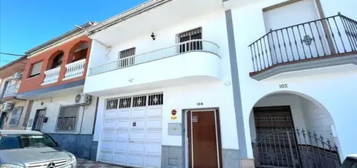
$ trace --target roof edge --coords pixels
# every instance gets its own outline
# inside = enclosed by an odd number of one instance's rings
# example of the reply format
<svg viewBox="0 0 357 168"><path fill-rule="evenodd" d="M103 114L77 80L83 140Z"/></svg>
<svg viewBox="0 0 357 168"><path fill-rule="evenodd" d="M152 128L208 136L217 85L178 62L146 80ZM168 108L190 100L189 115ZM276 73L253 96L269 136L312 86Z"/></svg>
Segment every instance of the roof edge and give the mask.
<svg viewBox="0 0 357 168"><path fill-rule="evenodd" d="M27 55L23 55L25 56L22 56L19 58L9 63L4 65L5 66L0 67L0 71L4 70L4 69L13 65L27 58Z"/></svg>
<svg viewBox="0 0 357 168"><path fill-rule="evenodd" d="M67 32L66 32L59 36L52 39L37 46L25 52L26 55L29 56L43 49L45 49L55 44L61 40L71 36L77 34L84 32L90 27L96 24L96 22L90 22L92 21L88 22L79 26L75 26L77 27L73 29Z"/></svg>
<svg viewBox="0 0 357 168"><path fill-rule="evenodd" d="M127 10L104 21L96 25L89 30L89 35L91 35L103 30L116 24L131 18L140 14L148 11L171 1L173 0L149 0L149 1L142 3L135 7Z"/></svg>

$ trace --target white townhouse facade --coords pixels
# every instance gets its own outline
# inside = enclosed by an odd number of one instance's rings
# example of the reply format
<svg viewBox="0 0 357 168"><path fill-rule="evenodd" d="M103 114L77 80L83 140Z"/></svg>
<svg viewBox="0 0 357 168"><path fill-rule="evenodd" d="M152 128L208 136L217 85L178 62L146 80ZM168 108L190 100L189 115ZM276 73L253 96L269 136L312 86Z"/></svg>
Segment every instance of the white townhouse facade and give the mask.
<svg viewBox="0 0 357 168"><path fill-rule="evenodd" d="M239 164L238 160L239 152L232 89L227 33L224 9L220 0L206 1L150 1L136 8L125 13L98 24L91 32L90 38L93 40L88 72L83 92L99 97L96 129L94 137L98 141L97 160L126 166L149 167L184 167L189 164L189 155L195 154L202 158L209 157L211 161L205 160L202 166L217 165L225 165L229 167ZM190 144L194 141L200 141L199 132L206 133L205 137L210 138L207 144L201 143L194 150ZM194 130L191 135L192 139L187 138L190 130ZM205 156L196 151L206 151L201 153L209 155ZM114 21L119 23L109 27ZM192 148L193 152L189 152L188 148Z"/></svg>
<svg viewBox="0 0 357 168"><path fill-rule="evenodd" d="M240 81L236 87L240 90L241 105L237 107L243 117L237 128L244 130L244 135L238 132L239 146L246 146L246 157L255 159L255 166L262 166L315 167L338 167L340 162L346 155L357 152L355 126L357 115L352 109L356 109L357 77L357 14L352 6L357 6L357 1L306 0L288 1L281 0L259 1L233 1L229 0L225 4L232 20L234 47L238 77L235 81Z"/></svg>
<svg viewBox="0 0 357 168"><path fill-rule="evenodd" d="M102 22L91 28L88 32L92 42L86 80L84 86L84 93L98 97L96 122L93 140L98 141L97 160L125 166L145 167L254 167L274 166L297 167L325 166L336 167L346 154L356 152L353 125L357 118L352 111L356 106L353 99L356 92L356 21L345 16L355 17L353 10L349 7L355 3L347 0L339 2L339 6L334 6L335 2L314 0L271 0L267 1L227 0L158 0L148 1L137 7Z"/></svg>

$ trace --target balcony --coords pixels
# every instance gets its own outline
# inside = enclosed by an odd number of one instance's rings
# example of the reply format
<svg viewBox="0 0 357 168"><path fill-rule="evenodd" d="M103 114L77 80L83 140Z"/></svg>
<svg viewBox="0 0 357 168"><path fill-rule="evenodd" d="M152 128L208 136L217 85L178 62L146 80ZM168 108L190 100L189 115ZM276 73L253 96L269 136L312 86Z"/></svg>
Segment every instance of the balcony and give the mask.
<svg viewBox="0 0 357 168"><path fill-rule="evenodd" d="M85 68L86 59L84 59L74 62L71 63L66 65L65 68L66 66L66 71L65 76L63 80L67 80L75 78L80 77L84 74Z"/></svg>
<svg viewBox="0 0 357 168"><path fill-rule="evenodd" d="M136 55L124 58L105 64L90 68L89 76L87 77L85 87L85 92L94 94L105 90L115 90L115 89L123 91L133 88L161 87L171 85L176 85L182 82L209 80L215 80L219 79L220 68L220 63L219 46L213 42L202 40L192 40L186 42L180 43L167 47Z"/></svg>
<svg viewBox="0 0 357 168"><path fill-rule="evenodd" d="M63 80L67 80L75 78L80 77L84 74L85 70L85 67L86 59L83 59L78 61L70 63L65 65L66 69L65 75L63 79ZM59 81L60 71L61 71L61 67L59 67L45 71L45 78L42 84L42 85L46 85L55 83Z"/></svg>
<svg viewBox="0 0 357 168"><path fill-rule="evenodd" d="M265 35L249 45L251 53L251 57L253 64L253 72L250 72L250 76L256 80L260 80L268 78L272 76L288 72L333 66L352 64L357 64L357 22L354 20L340 14L338 15L320 19L275 30L272 30Z"/></svg>
<svg viewBox="0 0 357 168"><path fill-rule="evenodd" d="M59 67L45 71L45 77L43 82L42 85L46 85L58 82L59 77L60 73L60 71L61 67Z"/></svg>

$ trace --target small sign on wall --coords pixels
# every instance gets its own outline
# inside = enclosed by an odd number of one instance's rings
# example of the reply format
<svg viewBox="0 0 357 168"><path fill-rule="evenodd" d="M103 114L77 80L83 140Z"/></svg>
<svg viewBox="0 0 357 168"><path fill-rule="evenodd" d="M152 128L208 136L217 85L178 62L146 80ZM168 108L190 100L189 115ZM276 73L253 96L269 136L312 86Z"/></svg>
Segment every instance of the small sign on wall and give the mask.
<svg viewBox="0 0 357 168"><path fill-rule="evenodd" d="M180 136L182 134L181 127L182 127L181 123L168 123L168 135L175 136Z"/></svg>
<svg viewBox="0 0 357 168"><path fill-rule="evenodd" d="M177 118L177 112L174 108L171 112L171 120L176 120Z"/></svg>

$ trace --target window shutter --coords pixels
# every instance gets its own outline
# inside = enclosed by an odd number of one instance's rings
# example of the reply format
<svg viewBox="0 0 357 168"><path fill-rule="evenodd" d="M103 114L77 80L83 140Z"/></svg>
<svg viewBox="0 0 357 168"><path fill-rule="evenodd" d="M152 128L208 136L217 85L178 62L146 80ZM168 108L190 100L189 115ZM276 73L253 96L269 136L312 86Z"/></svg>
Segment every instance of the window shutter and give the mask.
<svg viewBox="0 0 357 168"><path fill-rule="evenodd" d="M39 63L36 63L32 65L32 68L30 76L35 76L39 74L40 74L42 65L42 62L37 62Z"/></svg>

